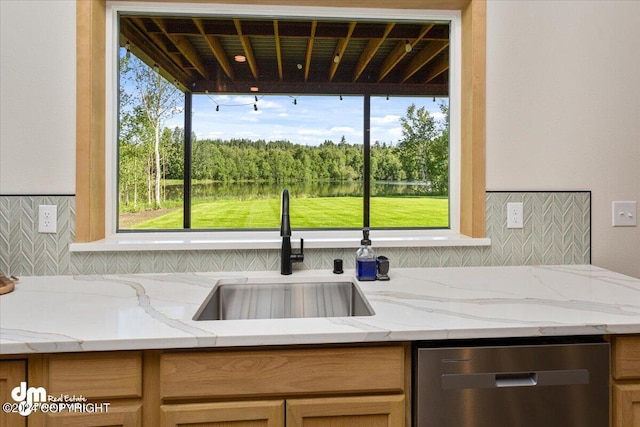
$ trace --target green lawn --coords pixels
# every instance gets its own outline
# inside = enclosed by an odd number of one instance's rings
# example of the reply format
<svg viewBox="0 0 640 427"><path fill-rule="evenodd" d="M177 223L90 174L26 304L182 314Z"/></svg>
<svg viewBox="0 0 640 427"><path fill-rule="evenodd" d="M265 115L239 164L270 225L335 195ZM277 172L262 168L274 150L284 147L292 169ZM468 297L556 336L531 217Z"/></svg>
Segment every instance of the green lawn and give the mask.
<svg viewBox="0 0 640 427"><path fill-rule="evenodd" d="M280 214L280 198L276 199L228 200L197 202L192 206L192 229L216 229L279 228ZM436 197L373 197L371 201L371 227L448 227L448 199ZM335 228L339 227L354 228L362 227L362 199L354 197L327 197L323 198L291 198L290 203L291 228ZM131 227L135 229L182 229L182 212L178 210L153 219L142 222Z"/></svg>

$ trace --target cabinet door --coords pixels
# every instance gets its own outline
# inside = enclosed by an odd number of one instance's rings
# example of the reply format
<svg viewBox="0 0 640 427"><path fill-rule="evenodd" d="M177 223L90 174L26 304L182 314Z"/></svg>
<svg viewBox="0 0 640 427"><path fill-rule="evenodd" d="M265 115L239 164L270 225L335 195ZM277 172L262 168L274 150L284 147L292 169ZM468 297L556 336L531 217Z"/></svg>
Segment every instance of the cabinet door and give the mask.
<svg viewBox="0 0 640 427"><path fill-rule="evenodd" d="M621 385L613 385L613 392L614 412L613 416L614 420L613 425L615 427L640 427L640 384L625 384Z"/></svg>
<svg viewBox="0 0 640 427"><path fill-rule="evenodd" d="M282 427L284 423L284 401L278 399L277 401L233 402L188 404L161 405L161 427L186 427L190 426L223 427Z"/></svg>
<svg viewBox="0 0 640 427"><path fill-rule="evenodd" d="M26 361L22 360L10 360L6 361L0 361L0 403L14 402L10 396L11 390L15 387L19 386L21 381L27 381L26 376ZM0 410L0 426L12 426L21 427L26 426L26 417L16 413L10 413Z"/></svg>
<svg viewBox="0 0 640 427"><path fill-rule="evenodd" d="M131 406L120 406L116 408L110 407L107 412L97 413L69 413L47 414L47 427L138 427L142 426L141 415L141 405L133 405Z"/></svg>
<svg viewBox="0 0 640 427"><path fill-rule="evenodd" d="M286 427L403 427L405 418L404 407L405 409L404 395L393 395L389 396L375 396L324 398L296 399L286 400Z"/></svg>

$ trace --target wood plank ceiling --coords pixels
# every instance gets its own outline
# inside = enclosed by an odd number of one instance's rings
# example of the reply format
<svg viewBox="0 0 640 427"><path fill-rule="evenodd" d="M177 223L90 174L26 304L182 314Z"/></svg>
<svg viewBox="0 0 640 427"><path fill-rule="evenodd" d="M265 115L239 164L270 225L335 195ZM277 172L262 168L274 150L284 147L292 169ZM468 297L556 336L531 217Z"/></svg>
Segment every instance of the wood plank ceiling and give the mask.
<svg viewBox="0 0 640 427"><path fill-rule="evenodd" d="M179 85L181 89L195 93L216 92L249 93L252 89L262 93L305 94L356 94L448 96L449 42L449 27L447 23L365 22L352 22L312 20L244 19L200 17L178 17L131 15L120 18L120 44L151 66L157 64L165 77Z"/></svg>

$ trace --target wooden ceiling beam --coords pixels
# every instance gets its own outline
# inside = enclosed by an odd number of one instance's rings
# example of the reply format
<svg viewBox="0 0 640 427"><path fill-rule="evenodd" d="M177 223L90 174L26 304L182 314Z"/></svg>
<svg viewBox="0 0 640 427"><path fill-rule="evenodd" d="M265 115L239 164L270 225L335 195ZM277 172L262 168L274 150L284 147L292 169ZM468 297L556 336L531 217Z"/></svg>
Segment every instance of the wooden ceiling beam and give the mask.
<svg viewBox="0 0 640 427"><path fill-rule="evenodd" d="M196 50L185 35L176 35L168 33L164 24L162 18L156 17L151 20L163 31L163 32L176 48L205 79L210 79L210 73Z"/></svg>
<svg viewBox="0 0 640 427"><path fill-rule="evenodd" d="M331 60L329 75L329 81L330 83L333 79L340 63L343 57L354 30L356 26L356 22L349 22L349 27L347 33L345 37L340 37L337 44L334 55L330 60ZM339 57L337 61L335 60L336 56Z"/></svg>
<svg viewBox="0 0 640 427"><path fill-rule="evenodd" d="M429 45L420 50L411 60L404 69L402 75L401 82L405 82L431 60L448 46L448 42L431 41Z"/></svg>
<svg viewBox="0 0 640 427"><path fill-rule="evenodd" d="M421 30L417 38L402 40L398 42L390 54L385 59L380 69L378 77L378 82L380 82L390 71L394 69L399 62L413 49L434 26L434 23L429 25L425 25ZM408 53L406 46L408 43L411 48Z"/></svg>
<svg viewBox="0 0 640 427"><path fill-rule="evenodd" d="M317 21L313 20L311 27L310 34L307 40L307 45L305 57L304 79L305 83L308 79L309 74L311 65L311 61L313 50L314 39L317 26Z"/></svg>
<svg viewBox="0 0 640 427"><path fill-rule="evenodd" d="M439 56L436 60L431 63L427 75L424 80L424 83L427 84L435 78L449 69L449 56L448 52L444 52L443 54Z"/></svg>
<svg viewBox="0 0 640 427"><path fill-rule="evenodd" d="M182 60L182 55L176 50L174 45L166 43L168 40L164 34L150 31L148 31L144 21L139 18L132 18L131 21L132 25L138 28L141 34L143 34L145 39L159 48L161 52L163 52L175 66L182 69L184 64ZM193 73L192 72L191 68L185 72Z"/></svg>
<svg viewBox="0 0 640 427"><path fill-rule="evenodd" d="M259 78L259 72L255 55L252 48L249 36L244 35L242 28L242 23L240 19L234 19L233 21L236 28L236 31L239 38L249 65L251 72L256 82Z"/></svg>
<svg viewBox="0 0 640 427"><path fill-rule="evenodd" d="M298 38L308 36L312 21L293 21L285 19L279 21L279 32L281 38ZM220 37L227 36L233 36L237 34L234 23L231 19L216 19L202 18L206 34ZM346 22L320 21L316 33L316 39L323 38L335 39L346 36L350 25ZM242 19L244 35L251 37L273 37L273 23L265 20ZM166 30L171 34L190 36L199 36L199 30L190 22L186 21L184 17L179 17L171 21L165 19ZM351 38L361 40L382 37L385 30L384 23L360 22L357 31L352 34ZM387 40L394 40L413 39L421 24L404 23L396 25L391 33L386 36ZM448 24L436 24L426 40L448 40Z"/></svg>
<svg viewBox="0 0 640 427"><path fill-rule="evenodd" d="M123 44L129 41L131 46L131 50L134 55L144 62L147 66L152 67L156 64L160 67L161 74L169 81L177 80L182 85L188 88L190 84L198 79L193 73L178 66L167 52L163 50L148 37L148 34L139 28L132 22L122 22L120 27L122 36L125 40Z"/></svg>
<svg viewBox="0 0 640 427"><path fill-rule="evenodd" d="M361 54L355 67L352 81L356 82L363 72L373 57L395 25L394 23L390 23L386 25L384 33L382 37L378 38L370 39L365 48Z"/></svg>
<svg viewBox="0 0 640 427"><path fill-rule="evenodd" d="M194 18L193 21L200 33L204 38L221 68L230 80L234 80L234 73L232 65L225 50L217 36L208 35L205 33L203 24L201 19Z"/></svg>
<svg viewBox="0 0 640 427"><path fill-rule="evenodd" d="M282 51L279 33L279 25L278 20L274 20L273 23L274 36L275 42L278 73L279 80L282 81L283 79L283 70Z"/></svg>
<svg viewBox="0 0 640 427"><path fill-rule="evenodd" d="M309 83L301 81L296 82L284 81L261 81L259 85L259 92L257 96L268 94L316 95L358 95L367 94L375 96L398 95L431 97L448 95L448 84L392 83L340 83L318 82ZM200 81L193 83L193 93L235 93L254 94L250 88L256 85L254 81L219 81Z"/></svg>

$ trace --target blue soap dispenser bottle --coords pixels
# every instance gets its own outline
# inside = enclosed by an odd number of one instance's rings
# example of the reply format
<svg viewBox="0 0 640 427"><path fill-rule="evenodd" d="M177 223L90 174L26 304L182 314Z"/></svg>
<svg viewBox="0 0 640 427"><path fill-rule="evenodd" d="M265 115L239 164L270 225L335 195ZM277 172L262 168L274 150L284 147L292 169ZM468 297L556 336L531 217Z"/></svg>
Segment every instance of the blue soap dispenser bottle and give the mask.
<svg viewBox="0 0 640 427"><path fill-rule="evenodd" d="M356 254L356 275L358 280L363 281L371 281L376 280L377 274L377 263L375 253L371 245L371 241L369 238L369 228L363 228L363 238L361 241L361 245Z"/></svg>

